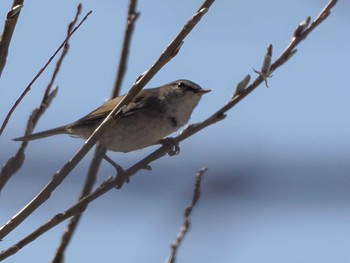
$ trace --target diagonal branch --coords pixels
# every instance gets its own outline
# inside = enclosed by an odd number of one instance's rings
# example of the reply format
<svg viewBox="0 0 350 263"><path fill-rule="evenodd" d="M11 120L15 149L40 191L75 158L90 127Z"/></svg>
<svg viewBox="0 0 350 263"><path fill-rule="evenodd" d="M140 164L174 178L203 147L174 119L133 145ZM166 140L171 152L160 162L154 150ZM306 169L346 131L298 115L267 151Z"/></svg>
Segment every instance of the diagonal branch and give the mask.
<svg viewBox="0 0 350 263"><path fill-rule="evenodd" d="M167 261L167 263L174 263L175 261L177 251L179 247L190 227L190 217L192 212L200 197L200 195L201 181L204 174L207 170L209 168L202 168L197 174L195 178L195 183L192 200L190 205L185 208L185 210L183 218L183 223L175 241L173 243L172 242L170 255Z"/></svg>
<svg viewBox="0 0 350 263"><path fill-rule="evenodd" d="M317 17L311 24L308 28L308 22L305 29L304 27L303 29L304 23L304 22L310 19L310 17L309 17L299 25L296 29L294 33L293 39L287 47L278 58L271 66L271 72L273 71L279 67L283 64L293 55L293 51L298 44L302 41L318 26L328 18L328 17L331 13L331 9L335 6L338 1L339 0L330 0L329 2L320 13Z"/></svg>
<svg viewBox="0 0 350 263"><path fill-rule="evenodd" d="M138 78L128 93L111 112L99 126L76 154L57 172L53 176L51 181L20 211L7 222L0 230L0 240L6 236L20 224L43 203L48 200L51 194L61 183L96 143L98 139L105 129L114 121L113 117L118 113L122 106L130 103L137 94L159 70L175 56L179 50L179 47L185 38L193 29L208 10L209 7L213 4L214 0L206 0L200 9L192 16L179 33L163 52L156 62L151 67L149 70Z"/></svg>
<svg viewBox="0 0 350 263"><path fill-rule="evenodd" d="M58 53L65 45L70 38L85 21L92 12L93 11L89 11L82 20L70 33L65 39L46 63L39 71L37 74L28 85L16 101L6 116L0 129L0 137L6 126L12 114L16 108L20 103L28 92L29 92L31 88L34 83L40 76Z"/></svg>

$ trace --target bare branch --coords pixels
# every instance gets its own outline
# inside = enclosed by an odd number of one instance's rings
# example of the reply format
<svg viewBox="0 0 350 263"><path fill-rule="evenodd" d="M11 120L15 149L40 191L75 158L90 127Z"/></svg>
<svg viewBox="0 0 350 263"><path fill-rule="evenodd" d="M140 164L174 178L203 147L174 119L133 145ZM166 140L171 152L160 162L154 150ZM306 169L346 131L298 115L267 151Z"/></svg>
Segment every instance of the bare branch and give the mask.
<svg viewBox="0 0 350 263"><path fill-rule="evenodd" d="M4 130L12 114L16 108L28 92L30 91L31 87L34 83L40 76L47 67L58 53L65 45L67 42L76 31L85 21L92 12L93 11L89 11L82 20L71 32L61 44L51 57L49 59L42 69L41 68L37 74L28 85L24 91L22 93L10 110L4 120L2 125L0 129L0 137Z"/></svg>
<svg viewBox="0 0 350 263"><path fill-rule="evenodd" d="M20 211L7 222L0 230L0 240L7 235L13 230L43 203L48 200L51 194L82 159L94 145L105 129L114 121L113 118L119 111L121 107L131 102L132 100L137 94L158 71L167 63L172 59L174 52L192 30L197 24L208 9L207 9L215 0L206 0L203 5L207 8L202 8L192 16L179 33L163 52L156 62L151 67L148 71L138 78L128 93L99 126L76 154L57 172L53 176L52 180L42 189L38 195L34 198ZM4 251L0 258L4 255L8 254ZM77 204L81 204L80 200Z"/></svg>
<svg viewBox="0 0 350 263"><path fill-rule="evenodd" d="M311 24L309 27L307 27L309 23L304 21L300 24L299 24L294 33L293 38L289 45L287 47L278 58L271 66L271 73L276 69L279 67L289 59L296 51L295 52L295 47L303 40L318 26L330 15L331 11L331 9L335 6L338 1L339 0L330 0L329 2L317 17ZM299 30L302 29L304 30Z"/></svg>
<svg viewBox="0 0 350 263"><path fill-rule="evenodd" d="M6 64L8 53L9 48L14 31L20 14L21 8L22 10L24 0L14 0L12 6L11 10L8 12L4 26L3 32L0 39L0 78L1 76L4 68Z"/></svg>
<svg viewBox="0 0 350 263"><path fill-rule="evenodd" d="M175 261L177 251L180 245L189 229L190 225L190 217L192 212L200 197L200 193L201 181L204 174L207 170L209 168L202 168L197 174L195 178L195 183L193 195L191 204L185 208L183 220L183 223L178 234L176 239L171 246L171 252L169 257L167 261L167 263L174 263Z"/></svg>
<svg viewBox="0 0 350 263"><path fill-rule="evenodd" d="M120 90L123 78L124 78L127 67L127 63L129 52L131 40L131 37L134 29L134 25L140 13L136 11L137 0L130 0L129 3L127 19L124 34L122 47L116 77L112 94L112 98L117 97L120 92Z"/></svg>
<svg viewBox="0 0 350 263"><path fill-rule="evenodd" d="M124 33L123 42L121 53L119 60L117 73L115 82L111 97L111 99L115 97L119 94L123 78L124 78L126 70L126 66L128 58L129 50L131 42L131 38L136 20L139 15L139 12L136 12L137 0L130 0L128 8L127 19ZM94 153L87 175L83 188L80 195L79 200L85 196L91 193L94 184L96 179L96 176L102 160L102 155L107 151L97 142L97 147ZM52 263L57 263L61 262L64 257L64 253L76 230L83 213L79 213L71 218L61 239L60 243L55 252L55 254L52 260ZM86 207L83 210L85 211Z"/></svg>
<svg viewBox="0 0 350 263"><path fill-rule="evenodd" d="M47 86L39 107L33 110L27 122L25 133L25 135L31 134L34 128L45 111L49 106L54 97L56 96L58 90L57 86L52 92L51 90L56 77L58 74L63 60L67 53L69 48L69 44L67 40L62 51L61 55L56 64L53 74L49 83ZM0 172L0 192L11 176L15 174L21 167L25 158L24 152L28 143L27 141L23 141L20 147L15 155L10 158L2 168ZM78 6L76 15L74 19L69 25L67 31L67 37L68 37L77 21L79 15L81 11L81 3Z"/></svg>

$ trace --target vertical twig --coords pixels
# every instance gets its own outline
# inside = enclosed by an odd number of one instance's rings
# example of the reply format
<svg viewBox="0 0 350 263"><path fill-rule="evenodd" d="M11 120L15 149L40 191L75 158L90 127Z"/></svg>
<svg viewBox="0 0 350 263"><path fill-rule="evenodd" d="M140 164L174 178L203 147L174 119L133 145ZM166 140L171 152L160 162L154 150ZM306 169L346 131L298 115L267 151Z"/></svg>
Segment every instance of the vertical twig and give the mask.
<svg viewBox="0 0 350 263"><path fill-rule="evenodd" d="M113 98L119 95L123 79L124 79L125 74L127 67L127 63L129 52L132 34L134 30L134 25L140 13L136 11L137 0L130 0L129 2L127 19L124 34L122 47L116 76L112 93L111 98Z"/></svg>
<svg viewBox="0 0 350 263"><path fill-rule="evenodd" d="M182 225L176 239L172 244L171 246L171 250L167 263L173 263L175 262L176 254L180 245L184 238L190 227L190 217L192 212L200 197L200 195L201 181L204 174L207 170L209 168L202 168L197 174L195 178L195 182L192 200L190 205L189 205L185 208Z"/></svg>

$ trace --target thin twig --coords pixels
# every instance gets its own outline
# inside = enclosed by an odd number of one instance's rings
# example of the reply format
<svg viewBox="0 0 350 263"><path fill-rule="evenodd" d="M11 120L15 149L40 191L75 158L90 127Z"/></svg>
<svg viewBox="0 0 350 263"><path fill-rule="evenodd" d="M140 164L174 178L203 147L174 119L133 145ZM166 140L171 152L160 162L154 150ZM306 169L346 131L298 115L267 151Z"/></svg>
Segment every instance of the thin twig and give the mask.
<svg viewBox="0 0 350 263"><path fill-rule="evenodd" d="M320 13L317 17L311 24L311 25L300 32L299 31L299 27L296 28L295 33L291 42L278 58L271 66L271 72L272 72L279 67L284 63L295 53L294 51L296 46L308 36L311 31L312 31L318 26L325 20L327 19L331 12L331 9L337 4L338 0L330 0L329 2Z"/></svg>
<svg viewBox="0 0 350 263"><path fill-rule="evenodd" d="M115 116L123 106L130 103L137 94L159 70L175 56L179 46L200 20L214 1L215 0L206 0L200 9L194 14L175 38L163 52L156 62L151 67L148 71L138 78L132 87L129 92L111 112L99 126L76 154L57 172L53 176L51 181L41 190L39 194L35 197L21 210L8 221L0 230L0 239L4 238L22 222L43 203L48 200L51 194L60 184L95 144L100 136L107 127L114 121L112 116ZM9 256L6 251L0 256L0 260L5 255Z"/></svg>
<svg viewBox="0 0 350 263"><path fill-rule="evenodd" d="M119 94L123 78L124 78L126 70L126 66L128 58L130 43L131 45L131 38L136 20L140 12L136 12L137 0L130 0L128 8L127 19L124 33L123 42L122 48L117 71L115 84L112 92L111 99L115 97ZM91 193L94 184L96 180L97 173L99 169L102 160L102 156L106 151L98 142L94 153L85 181L83 188L79 197L79 200L85 196ZM71 218L63 234L59 245L56 250L51 263L58 263L63 261L65 251L73 236L73 235L77 228L83 213L79 213ZM86 207L83 210L85 211Z"/></svg>
<svg viewBox="0 0 350 263"><path fill-rule="evenodd" d="M204 174L207 170L209 168L202 168L197 174L195 178L195 183L192 200L190 205L185 208L183 219L183 223L177 236L176 240L172 243L171 248L171 250L167 263L174 263L175 261L177 251L180 245L189 229L190 225L190 217L192 212L200 197L200 195L201 181Z"/></svg>
<svg viewBox="0 0 350 263"><path fill-rule="evenodd" d="M4 130L12 114L16 108L28 92L30 91L31 87L34 83L40 76L47 67L58 53L65 45L66 43L76 31L85 21L92 12L93 11L89 11L82 20L71 32L65 39L46 63L39 71L37 74L28 85L17 100L16 101L8 113L4 120L0 130L0 137Z"/></svg>
<svg viewBox="0 0 350 263"><path fill-rule="evenodd" d="M129 52L131 40L131 37L134 30L134 25L140 13L136 11L137 0L130 0L129 2L127 19L124 34L122 47L120 56L118 66L116 77L113 90L111 97L113 98L119 95L123 79L124 79L125 74L127 67L127 63Z"/></svg>
<svg viewBox="0 0 350 263"><path fill-rule="evenodd" d="M6 64L8 53L9 48L14 31L23 5L24 0L14 0L11 9L8 13L5 22L3 32L0 39L0 78L1 76L4 68Z"/></svg>
<svg viewBox="0 0 350 263"><path fill-rule="evenodd" d="M102 195L112 189L120 182L120 178L116 177L108 177L97 189L72 206L63 213L57 215L47 223L41 226L19 242L0 253L0 260L4 259L15 253L29 243L64 220L76 214L80 213L83 208L88 204L95 200ZM260 75L247 88L242 90L239 94L234 93L234 97L230 99L228 103L207 119L200 123L190 125L182 131L182 133L173 139L179 142L184 140L208 126L217 122L225 118L225 113L234 106L257 87L259 85L264 82L264 78ZM149 167L150 163L164 156L170 149L170 145L164 145L125 171L124 176L130 177L140 170ZM12 230L11 225L13 221L15 227L19 224L24 216L27 217L27 215L22 215L20 211L16 216L5 225L0 231L0 239ZM329 14L330 10L335 4L337 0L331 0L323 11L324 12ZM317 27L315 26L310 30L306 30L301 33L299 37L303 39ZM318 25L324 20L324 16L322 12L321 15L316 18L313 24ZM286 62L290 57L291 52L283 52L281 56L286 57ZM275 70L283 64L283 63L279 65L274 62L271 67L276 64ZM46 195L51 194L44 189ZM34 199L33 201L37 202L39 201ZM27 207L31 205L30 203Z"/></svg>
<svg viewBox="0 0 350 263"><path fill-rule="evenodd" d="M67 53L69 48L69 44L68 40L67 40L60 56L56 63L56 65L53 74L49 83L47 86L39 107L33 110L27 122L25 133L25 135L31 134L34 128L45 111L49 106L51 102L56 95L58 90L57 88L53 90L52 89L53 84L59 72L63 60ZM0 172L0 193L3 188L12 175L14 175L21 167L24 161L25 157L24 153L27 145L28 145L28 141L23 141L20 147L17 151L15 155L10 158L2 168ZM68 37L77 21L79 15L81 11L81 4L79 4L77 10L74 20L69 24L67 31L67 37Z"/></svg>

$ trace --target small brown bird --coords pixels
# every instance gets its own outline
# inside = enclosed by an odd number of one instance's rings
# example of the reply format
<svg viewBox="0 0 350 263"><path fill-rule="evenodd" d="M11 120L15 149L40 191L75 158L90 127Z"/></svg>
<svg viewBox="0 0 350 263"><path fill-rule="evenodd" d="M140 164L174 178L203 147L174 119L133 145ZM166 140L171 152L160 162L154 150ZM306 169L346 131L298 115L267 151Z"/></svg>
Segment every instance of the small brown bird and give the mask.
<svg viewBox="0 0 350 263"><path fill-rule="evenodd" d="M116 122L106 129L99 139L99 142L108 150L119 152L128 152L159 143L164 137L174 132L187 123L194 109L198 103L202 95L211 91L202 89L199 85L188 80L178 80L160 87L142 90L126 108L121 116ZM111 111L120 101L126 95L122 95L104 103L103 105L77 121L67 125L21 137L13 139L16 141L27 141L34 140L58 134L66 134L87 139Z"/></svg>

